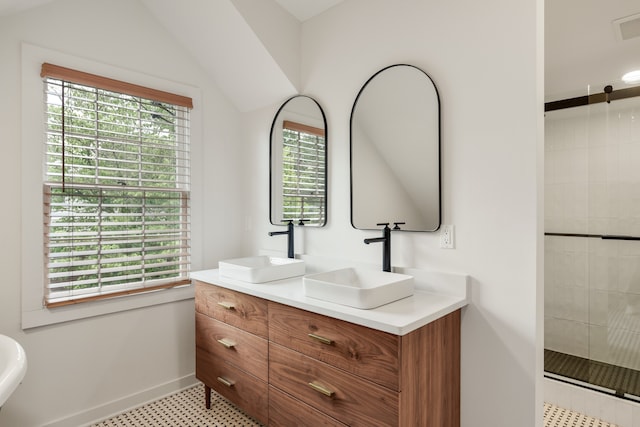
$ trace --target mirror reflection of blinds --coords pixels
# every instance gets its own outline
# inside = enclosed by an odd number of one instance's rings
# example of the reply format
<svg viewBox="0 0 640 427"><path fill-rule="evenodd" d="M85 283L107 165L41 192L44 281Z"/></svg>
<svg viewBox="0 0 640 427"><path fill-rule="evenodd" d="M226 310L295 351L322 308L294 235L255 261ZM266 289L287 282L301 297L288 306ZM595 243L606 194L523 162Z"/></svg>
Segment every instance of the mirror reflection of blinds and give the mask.
<svg viewBox="0 0 640 427"><path fill-rule="evenodd" d="M282 184L283 198L283 219L297 221L301 219L306 220L310 224L323 223L326 215L325 208L325 181L326 171L324 130L322 129L290 121L283 121L283 180Z"/></svg>
<svg viewBox="0 0 640 427"><path fill-rule="evenodd" d="M107 79L107 85L101 84L100 77L91 75L93 86L81 80L85 73L71 74L69 82L57 74L62 68L43 63L45 118L44 205L44 236L46 260L46 281L45 304L50 307L189 284L188 276L190 261L190 207L189 109L192 100L176 95L176 104L159 100L153 94L148 97L101 88L116 83L122 83L124 89L128 84ZM164 97L171 94L159 92Z"/></svg>

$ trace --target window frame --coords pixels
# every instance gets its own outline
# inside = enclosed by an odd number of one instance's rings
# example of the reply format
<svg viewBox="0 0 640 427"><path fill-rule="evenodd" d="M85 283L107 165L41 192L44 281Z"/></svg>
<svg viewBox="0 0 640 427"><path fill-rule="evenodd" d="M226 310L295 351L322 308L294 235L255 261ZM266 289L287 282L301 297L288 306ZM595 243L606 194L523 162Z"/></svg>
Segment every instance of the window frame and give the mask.
<svg viewBox="0 0 640 427"><path fill-rule="evenodd" d="M188 284L190 231L189 201L190 197L189 115L193 105L189 98L44 62L41 71L46 118L43 180L44 230L43 235L46 267L45 304L48 308L180 286ZM158 234L158 224L154 224L154 204L169 197L173 202L171 217L179 216L168 235ZM155 110L168 111L175 110L167 141L158 135L144 134L150 123L162 129L164 116L153 117ZM158 149L167 150L160 159L175 159L175 165L163 176L154 174ZM131 248L134 257L123 256L119 250L107 249L114 245ZM158 238L172 245L170 256L157 245ZM178 276L169 278L152 278L167 268ZM171 262L162 266L154 259L172 258ZM108 200L118 200L117 205L109 205ZM111 125L116 125L120 133L114 133ZM120 266L109 267L114 259ZM79 235L71 230L83 230ZM126 230L118 225L125 222ZM131 209L137 214L126 214ZM153 271L156 266L162 270Z"/></svg>
<svg viewBox="0 0 640 427"><path fill-rule="evenodd" d="M21 256L22 268L21 286L22 292L22 328L26 329L69 321L193 298L194 290L191 284L155 292L140 293L122 298L113 298L49 309L44 306L44 277L45 262L42 248L43 224L42 218L43 210L42 190L43 180L43 144L45 107L42 98L42 78L40 74L42 63L47 62L61 64L68 68L85 70L86 72L104 76L138 85L152 87L172 93L178 93L193 99L194 107L190 112L191 132L191 246L201 248L202 218L200 212L202 189L199 184L203 172L201 132L193 131L202 127L202 115L200 105L200 90L195 87L130 70L23 43L22 48L22 128L21 188L22 192ZM191 251L191 270L202 269L202 255L200 250Z"/></svg>

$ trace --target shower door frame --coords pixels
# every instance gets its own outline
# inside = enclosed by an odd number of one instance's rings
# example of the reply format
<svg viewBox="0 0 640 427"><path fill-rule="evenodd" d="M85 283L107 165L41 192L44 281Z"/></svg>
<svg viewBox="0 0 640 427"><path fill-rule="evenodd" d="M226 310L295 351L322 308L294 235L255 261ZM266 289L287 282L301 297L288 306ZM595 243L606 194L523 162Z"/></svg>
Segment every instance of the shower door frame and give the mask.
<svg viewBox="0 0 640 427"><path fill-rule="evenodd" d="M555 355L548 353L558 353L545 348L544 376L553 379L581 386L629 400L640 401L640 387L637 394L630 394L621 388L617 389L609 388L597 383L591 376L590 372L597 370L610 370L615 375L630 375L634 377L630 381L640 383L640 369L636 370L593 360L590 355L586 358L568 355L571 358L578 359L571 362L586 364L589 371L589 378L585 380L547 371L547 357L550 361ZM585 106L629 98L640 97L640 86L616 90L609 86L605 86L603 92L545 103L545 113L569 108ZM574 237L591 239L635 241L640 241L640 236L620 234L562 233L558 232L545 232L544 236L567 237ZM591 316L589 304L587 304L587 315ZM591 353L590 344L587 344L588 352ZM588 284L587 293L592 289Z"/></svg>

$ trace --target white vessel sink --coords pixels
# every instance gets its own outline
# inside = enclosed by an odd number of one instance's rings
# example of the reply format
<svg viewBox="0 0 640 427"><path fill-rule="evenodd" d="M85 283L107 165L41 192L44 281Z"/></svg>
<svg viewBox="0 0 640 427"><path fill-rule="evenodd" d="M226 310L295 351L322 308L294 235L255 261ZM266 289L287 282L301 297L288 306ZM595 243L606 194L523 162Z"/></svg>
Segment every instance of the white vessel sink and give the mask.
<svg viewBox="0 0 640 427"><path fill-rule="evenodd" d="M413 295L414 289L414 281L413 276L388 272L353 268L347 268L332 271L308 275L303 278L304 291L306 296L356 308L365 309L371 309Z"/></svg>
<svg viewBox="0 0 640 427"><path fill-rule="evenodd" d="M27 370L27 364L26 355L21 345L10 337L4 335L0 335L0 408L15 390L22 380Z"/></svg>
<svg viewBox="0 0 640 427"><path fill-rule="evenodd" d="M225 260L219 262L219 272L220 276L228 277L234 279L252 283L260 283L278 280L292 277L304 275L305 271L305 262L302 260L267 256L255 256Z"/></svg>

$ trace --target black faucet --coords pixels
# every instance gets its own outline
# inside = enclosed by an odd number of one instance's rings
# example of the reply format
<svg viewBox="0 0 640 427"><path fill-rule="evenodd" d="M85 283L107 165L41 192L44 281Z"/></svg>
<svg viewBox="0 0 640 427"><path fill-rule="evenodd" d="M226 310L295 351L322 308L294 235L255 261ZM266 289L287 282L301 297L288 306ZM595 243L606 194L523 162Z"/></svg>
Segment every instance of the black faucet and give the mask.
<svg viewBox="0 0 640 427"><path fill-rule="evenodd" d="M269 236L280 235L288 235L287 243L288 249L288 258L294 258L294 229L293 220L288 220L287 227L287 231L268 232Z"/></svg>
<svg viewBox="0 0 640 427"><path fill-rule="evenodd" d="M389 227L389 223L378 223L377 226L384 226L383 231L383 236L376 238L370 238L364 239L364 243L367 244L378 242L383 242L383 253L382 270L387 272L391 272L391 230Z"/></svg>

